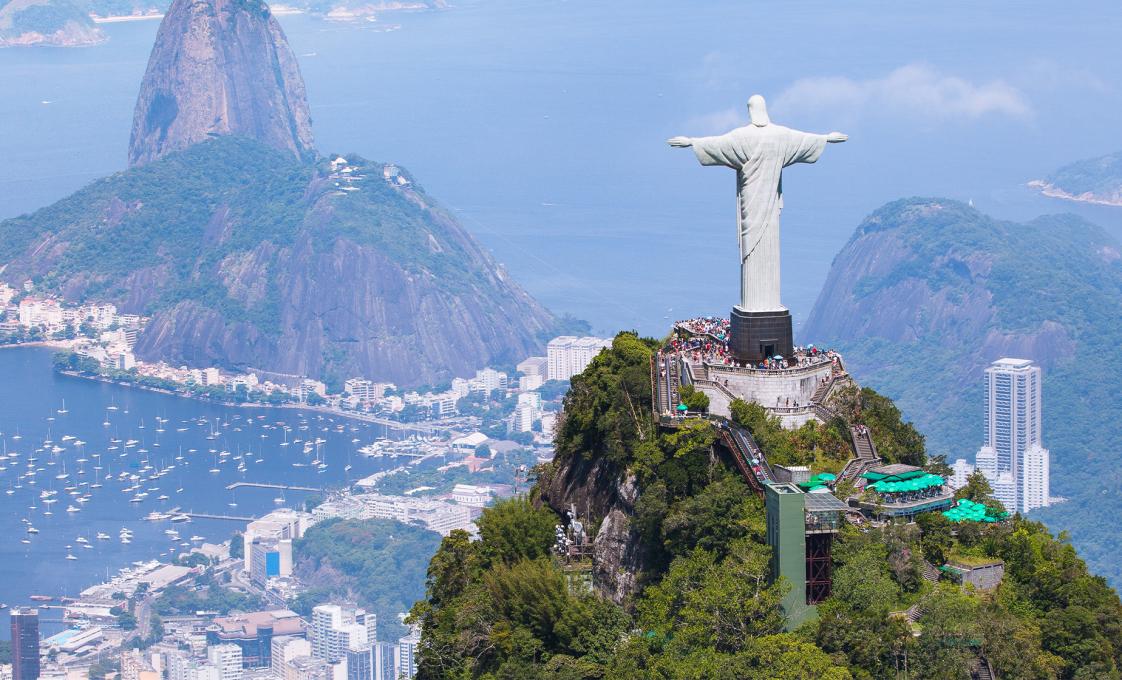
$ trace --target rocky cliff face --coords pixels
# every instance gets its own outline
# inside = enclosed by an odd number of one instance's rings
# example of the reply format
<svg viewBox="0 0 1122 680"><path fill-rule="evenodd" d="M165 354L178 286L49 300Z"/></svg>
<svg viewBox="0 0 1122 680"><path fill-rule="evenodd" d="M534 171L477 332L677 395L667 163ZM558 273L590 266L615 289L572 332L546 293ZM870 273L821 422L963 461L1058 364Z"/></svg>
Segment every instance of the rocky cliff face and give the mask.
<svg viewBox="0 0 1122 680"><path fill-rule="evenodd" d="M105 179L33 215L0 222L0 262L7 262L0 277L15 285L30 277L41 290L58 293L68 300L107 300L124 311L153 317L136 345L138 357L194 366L216 365L283 375L308 375L336 381L357 375L409 385L434 384L490 364L515 361L540 351L555 322L461 227L401 171L388 181L385 166L355 158L310 164L294 161L287 154L241 138L220 137L147 165Z"/></svg>
<svg viewBox="0 0 1122 680"><path fill-rule="evenodd" d="M618 604L622 604L637 592L639 575L644 571L644 551L638 533L631 525L639 492L633 476L621 473L617 467L609 464L602 458L591 460L580 457L571 457L562 462L546 479L540 479L538 487L542 501L561 516L574 507L578 516L598 522L594 538L593 584L601 594Z"/></svg>
<svg viewBox="0 0 1122 680"><path fill-rule="evenodd" d="M1001 356L1029 356L1047 365L1070 355L1074 347L1070 335L1055 314L1012 315L1005 303L1020 293L1008 288L1010 269L1018 266L1018 259L1027 256L1035 261L1042 253L1040 248L1070 250L1062 237L1051 238L1046 225L1019 225L997 221L957 202L932 199L913 199L889 204L866 219L833 262L827 281L804 327L804 339L850 342L871 337L897 344L928 342L960 354L964 361L974 364ZM1109 265L1117 254L1100 233L1102 254L1096 257L1101 265ZM875 357L848 357L859 365L875 361ZM1017 252L1022 244L1028 252Z"/></svg>
<svg viewBox="0 0 1122 680"><path fill-rule="evenodd" d="M123 311L152 317L135 348L139 358L183 365L251 369L274 379L313 376L335 383L356 375L412 386L468 375L484 365L513 362L542 350L542 339L554 331L554 318L527 295L451 216L437 206L404 170L354 157L315 158L303 81L281 30L261 0L175 0L161 24L138 99L127 171L96 182L76 194L34 214L0 223L0 278L17 285L30 277L39 289L71 301L112 301Z"/></svg>
<svg viewBox="0 0 1122 680"><path fill-rule="evenodd" d="M207 139L211 135L236 135L248 137L302 159L314 155L310 115L299 67L279 25L262 0L174 0L161 23L137 100L129 150L129 166L144 164Z"/></svg>
<svg viewBox="0 0 1122 680"><path fill-rule="evenodd" d="M916 198L889 203L866 218L834 261L826 282L802 332L803 340L843 349L848 367L861 381L892 396L928 435L936 453L955 449L953 456L969 456L981 441L981 382L983 369L996 358L1009 356L1033 359L1049 371L1063 367L1091 345L1080 341L1101 336L1081 310L1089 297L1112 296L1108 306L1118 304L1118 246L1098 228L1072 216L1049 216L1024 225L999 221L956 201Z"/></svg>
<svg viewBox="0 0 1122 680"><path fill-rule="evenodd" d="M1009 356L1032 359L1043 367L1043 443L1051 452L1051 492L1069 501L1035 514L1055 530L1069 530L1096 570L1117 580L1122 574L1111 551L1113 519L1122 508L1111 484L1118 466L1113 452L1122 448L1122 435L1117 428L1122 409L1114 367L1122 363L1122 327L1116 318L1122 305L1122 254L1118 243L1098 227L1072 215L1043 216L1027 223L1001 222L953 200L916 198L892 202L867 217L835 259L824 287L805 326L802 339L842 349L848 367L860 381L890 396L927 436L928 452L971 461L983 440L983 406L982 369L998 357Z"/></svg>

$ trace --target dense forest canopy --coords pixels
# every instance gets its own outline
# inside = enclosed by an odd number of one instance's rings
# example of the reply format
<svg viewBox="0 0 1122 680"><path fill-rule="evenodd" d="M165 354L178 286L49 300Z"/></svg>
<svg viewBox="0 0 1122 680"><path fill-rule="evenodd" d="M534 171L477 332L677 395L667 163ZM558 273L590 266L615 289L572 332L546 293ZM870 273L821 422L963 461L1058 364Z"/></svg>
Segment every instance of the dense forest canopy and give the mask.
<svg viewBox="0 0 1122 680"><path fill-rule="evenodd" d="M724 457L713 424L699 419L677 430L658 429L651 415L649 369L655 343L624 333L573 382L557 439L557 458L539 471L539 483L529 496L503 501L485 511L479 522L481 541L456 531L443 540L427 571L427 598L414 606L411 619L424 627L418 678L558 679L711 678L899 678L965 678L983 655L1002 678L1118 678L1122 643L1122 604L1103 579L1092 575L1063 536L1058 541L1040 524L1019 517L994 525L953 525L939 514L923 515L917 523L879 528L846 526L835 543L834 594L819 607L819 618L787 633L780 601L790 583L769 581L764 507ZM553 552L554 526L566 521L541 500L542 485L572 465L605 461L617 475L639 487L629 529L645 555L637 593L618 604L583 586L569 566ZM768 455L819 464L841 459L846 428L835 422L785 432L758 407L734 403L734 418L753 432ZM849 393L841 418L863 421L888 459L926 464L922 437L888 400L868 389ZM997 590L985 593L923 578L927 567L950 558L1005 561L1005 579ZM993 502L984 479L975 477L963 494L981 502ZM914 622L903 616L912 607Z"/></svg>

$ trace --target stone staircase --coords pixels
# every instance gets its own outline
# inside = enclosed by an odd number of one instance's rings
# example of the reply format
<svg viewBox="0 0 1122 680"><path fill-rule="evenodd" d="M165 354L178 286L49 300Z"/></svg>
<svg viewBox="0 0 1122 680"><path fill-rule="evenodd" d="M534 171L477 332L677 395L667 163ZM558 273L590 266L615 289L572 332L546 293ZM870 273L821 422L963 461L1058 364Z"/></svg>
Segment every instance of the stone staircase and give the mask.
<svg viewBox="0 0 1122 680"><path fill-rule="evenodd" d="M839 475L839 481L845 481L854 480L866 471L876 466L881 462L871 438L863 426L855 425L850 428L854 446L855 458L849 460Z"/></svg>
<svg viewBox="0 0 1122 680"><path fill-rule="evenodd" d="M995 680L996 677L987 659L980 655L970 669L971 680Z"/></svg>
<svg viewBox="0 0 1122 680"><path fill-rule="evenodd" d="M822 404L826 401L835 382L834 376L832 376L820 382L811 396L811 402L815 404Z"/></svg>
<svg viewBox="0 0 1122 680"><path fill-rule="evenodd" d="M923 566L923 578L932 583L936 583L939 581L941 573L939 569L933 564L924 559Z"/></svg>
<svg viewBox="0 0 1122 680"><path fill-rule="evenodd" d="M905 612L905 617L910 623L915 624L926 613L927 609L924 602L921 600L907 609Z"/></svg>
<svg viewBox="0 0 1122 680"><path fill-rule="evenodd" d="M852 429L852 435L856 453L858 459L872 461L879 460L873 443L871 437L865 429L860 426L854 426Z"/></svg>

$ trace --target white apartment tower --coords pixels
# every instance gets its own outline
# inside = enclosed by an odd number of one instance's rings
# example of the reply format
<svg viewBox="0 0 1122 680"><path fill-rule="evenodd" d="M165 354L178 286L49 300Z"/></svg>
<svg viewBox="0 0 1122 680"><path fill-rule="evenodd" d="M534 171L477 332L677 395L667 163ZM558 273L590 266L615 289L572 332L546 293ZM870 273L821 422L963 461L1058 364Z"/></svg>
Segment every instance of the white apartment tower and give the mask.
<svg viewBox="0 0 1122 680"><path fill-rule="evenodd" d="M313 607L311 637L311 655L332 663L347 659L360 662L361 653L366 652L369 659L363 666L364 670L350 680L369 680L365 675L372 675L373 662L369 654L376 641L377 632L376 615L363 609L333 604L326 604Z"/></svg>
<svg viewBox="0 0 1122 680"><path fill-rule="evenodd" d="M602 349L610 347L612 342L610 339L591 337L560 336L550 341L547 345L547 379L552 380L568 380L573 376L584 371L592 360Z"/></svg>
<svg viewBox="0 0 1122 680"><path fill-rule="evenodd" d="M985 474L994 490L994 495L1011 512L1024 512L1049 505L1049 451L1042 446L1042 384L1040 368L1027 359L1001 358L985 370L985 441L976 458L976 467Z"/></svg>
<svg viewBox="0 0 1122 680"><path fill-rule="evenodd" d="M207 649L209 663L217 669L220 680L241 680L243 672L241 647L235 644L210 645Z"/></svg>
<svg viewBox="0 0 1122 680"><path fill-rule="evenodd" d="M417 672L417 652L420 642L420 632L413 628L408 635L399 639L397 652L396 667L397 665L398 678L408 680L413 678Z"/></svg>

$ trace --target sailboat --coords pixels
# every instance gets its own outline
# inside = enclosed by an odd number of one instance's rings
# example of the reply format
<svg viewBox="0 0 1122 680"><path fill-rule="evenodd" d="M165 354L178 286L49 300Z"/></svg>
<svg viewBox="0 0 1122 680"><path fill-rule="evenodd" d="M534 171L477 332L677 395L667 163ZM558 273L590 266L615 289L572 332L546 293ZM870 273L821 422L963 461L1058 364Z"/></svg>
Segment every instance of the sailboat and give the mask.
<svg viewBox="0 0 1122 680"><path fill-rule="evenodd" d="M56 411L58 412L56 413L64 415L68 413L68 411L65 404L65 399L63 399L62 402L62 407Z"/></svg>

